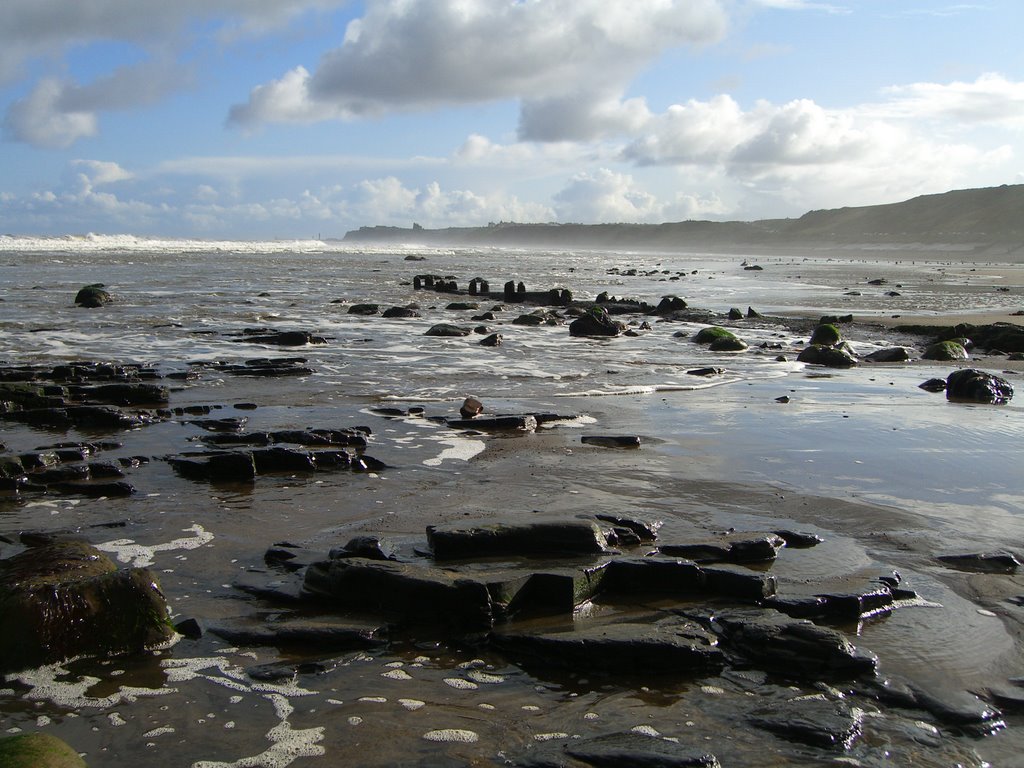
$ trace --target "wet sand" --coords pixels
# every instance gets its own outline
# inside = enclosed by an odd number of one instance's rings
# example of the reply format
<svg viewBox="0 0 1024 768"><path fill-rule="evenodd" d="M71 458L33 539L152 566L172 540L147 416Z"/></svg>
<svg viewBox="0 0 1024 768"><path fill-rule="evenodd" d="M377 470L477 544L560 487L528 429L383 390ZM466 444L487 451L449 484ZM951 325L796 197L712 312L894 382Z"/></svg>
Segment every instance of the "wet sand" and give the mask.
<svg viewBox="0 0 1024 768"><path fill-rule="evenodd" d="M458 519L590 514L596 511L643 514L665 520L665 536L788 528L819 533L825 541L813 550L784 550L772 568L784 586L846 583L899 570L906 584L931 602L843 628L856 643L879 654L883 669L949 690L984 693L1024 669L1024 577L965 573L936 562L938 553L1019 548L1024 532L1018 456L986 453L987 434L1013 445L1020 435L1020 405L972 409L961 426L957 408L915 387L927 375L960 365L917 363L866 366L847 372L815 370L694 390L516 400L500 390L474 391L488 410L584 412L590 420L524 434L475 436L485 449L468 459L425 463L437 450L414 447L423 421L376 417L372 397L354 398L335 408L330 386L279 381L226 383L182 390L178 403L258 401L252 429L371 423L377 436L369 451L377 455L392 433L409 449L382 455L393 467L377 475L263 478L248 488L186 482L156 461L146 472L145 500L79 501L5 512L9 527L77 528L98 544L120 535L151 545L177 537L195 520L217 535L210 542L157 554L155 566L177 616L212 620L234 616L275 616L281 608L245 596L230 585L243 570L279 575L261 562L265 548L284 539L320 552L361 533L421 541L427 525ZM834 758L742 726L736 717L757 693L735 680L619 681L540 672L472 647L408 640L382 654L329 657L327 671L299 674L294 684L309 694L255 684L244 671L260 662L324 660L325 654L230 646L207 634L149 659L78 666L96 678L94 697L127 682L170 694L102 707L84 703L76 708L9 697L9 721L24 729L49 726L89 755L91 766L139 758L169 766L219 758L217 765L302 765L355 759L365 765L487 765L560 734L585 735L646 725L668 736L708 743L724 765L811 765ZM884 707L851 757L862 764L1013 765L1024 746L1019 713L1004 712L1009 728L986 738L973 738L940 724L942 740L918 744L894 725L899 716ZM1001 312L858 317L843 333L852 340L912 342L891 329L897 324L1014 321ZM878 276L877 262L816 265L813 278L837 296ZM127 448L155 456L176 450L195 430L170 425L167 432L139 434ZM268 748L266 735L284 721L298 737L276 760L241 761ZM639 451L583 446L580 436L594 433L639 435ZM981 355L968 364L1008 374L1021 396L1020 363ZM454 416L460 395L430 401L402 400L398 406L422 405L430 415ZM424 734L447 729L471 730L481 738L476 744L424 740ZM503 682L460 687L476 659ZM985 269L985 282L1002 277L1019 287L1019 268ZM127 521L124 531L95 530L96 521ZM935 288L961 296L960 276ZM171 675L162 661L193 666ZM797 692L813 696L822 690L808 684ZM214 657L222 667L198 665ZM631 296L628 282L616 292Z"/></svg>

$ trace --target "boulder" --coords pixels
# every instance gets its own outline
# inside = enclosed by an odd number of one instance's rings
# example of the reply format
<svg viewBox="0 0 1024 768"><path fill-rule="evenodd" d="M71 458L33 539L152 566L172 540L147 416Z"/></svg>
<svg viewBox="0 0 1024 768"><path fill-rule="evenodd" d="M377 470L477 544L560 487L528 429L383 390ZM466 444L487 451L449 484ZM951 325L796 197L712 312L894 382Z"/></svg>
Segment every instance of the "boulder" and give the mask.
<svg viewBox="0 0 1024 768"><path fill-rule="evenodd" d="M948 361L965 360L969 358L967 350L959 343L952 341L942 341L928 346L922 354L922 359L940 361Z"/></svg>
<svg viewBox="0 0 1024 768"><path fill-rule="evenodd" d="M153 575L144 568L118 570L109 557L83 542L62 541L33 548L0 562L0 623L5 629L0 635L0 672L19 670L82 655L106 655L138 652L169 639L174 635L164 597Z"/></svg>
<svg viewBox="0 0 1024 768"><path fill-rule="evenodd" d="M820 324L814 329L809 342L812 345L821 345L833 347L839 344L842 340L842 336L838 328L832 324Z"/></svg>
<svg viewBox="0 0 1024 768"><path fill-rule="evenodd" d="M425 336L446 337L464 337L471 334L472 330L446 323L440 323L434 325L425 332Z"/></svg>
<svg viewBox="0 0 1024 768"><path fill-rule="evenodd" d="M86 763L72 747L62 740L50 734L42 732L20 734L0 739L0 765L4 768L86 768Z"/></svg>
<svg viewBox="0 0 1024 768"><path fill-rule="evenodd" d="M420 316L416 310L408 307L389 307L382 314L382 318L401 319L416 318Z"/></svg>
<svg viewBox="0 0 1024 768"><path fill-rule="evenodd" d="M461 522L427 526L427 537L436 560L449 560L499 556L586 555L603 554L606 549L601 529L594 520L572 519L538 519L525 522L494 521Z"/></svg>
<svg viewBox="0 0 1024 768"><path fill-rule="evenodd" d="M1002 378L986 372L968 368L959 370L952 373L947 377L945 390L947 399L953 401L959 401L994 404L1006 404L1013 396L1013 387L1009 382Z"/></svg>
<svg viewBox="0 0 1024 768"><path fill-rule="evenodd" d="M603 447L616 448L639 448L641 444L641 437L633 435L589 435L581 437L581 443Z"/></svg>
<svg viewBox="0 0 1024 768"><path fill-rule="evenodd" d="M748 346L744 341L737 337L725 338L716 339L709 344L709 350L715 352L741 352L746 350Z"/></svg>
<svg viewBox="0 0 1024 768"><path fill-rule="evenodd" d="M864 360L871 362L883 363L904 362L910 359L909 351L904 347L894 347L875 351L865 356Z"/></svg>
<svg viewBox="0 0 1024 768"><path fill-rule="evenodd" d="M944 391L946 387L946 382L944 379L932 378L918 385L918 387L926 391L935 393Z"/></svg>
<svg viewBox="0 0 1024 768"><path fill-rule="evenodd" d="M479 345L487 347L496 347L501 346L504 337L498 333L493 333L479 341Z"/></svg>
<svg viewBox="0 0 1024 768"><path fill-rule="evenodd" d="M699 344L709 344L722 340L738 340L737 336L727 329L717 326L712 326L701 329L695 336L693 340Z"/></svg>
<svg viewBox="0 0 1024 768"><path fill-rule="evenodd" d="M377 315L380 311L379 304L367 303L362 303L360 304L355 304L349 307L348 314L366 316Z"/></svg>
<svg viewBox="0 0 1024 768"><path fill-rule="evenodd" d="M847 368L855 366L857 362L856 358L843 348L812 344L803 349L797 357L799 362L837 368Z"/></svg>
<svg viewBox="0 0 1024 768"><path fill-rule="evenodd" d="M600 521L610 523L615 526L631 530L642 542L654 542L657 538L658 532L664 521L651 519L643 519L616 514L598 513L594 517Z"/></svg>
<svg viewBox="0 0 1024 768"><path fill-rule="evenodd" d="M664 314L668 314L679 311L686 310L688 306L686 301L675 295L663 297L655 309L655 313L660 315Z"/></svg>
<svg viewBox="0 0 1024 768"><path fill-rule="evenodd" d="M238 342L279 346L301 346L315 344L326 344L327 342L325 338L310 333L306 331L270 331L247 329L242 336L233 340Z"/></svg>
<svg viewBox="0 0 1024 768"><path fill-rule="evenodd" d="M622 324L611 319L606 308L594 306L585 313L569 324L569 331L571 336L582 337L612 337L620 335L624 329Z"/></svg>
<svg viewBox="0 0 1024 768"><path fill-rule="evenodd" d="M104 288L103 284L94 284L85 286L78 291L73 302L78 306L88 308L98 308L112 302L112 297Z"/></svg>
<svg viewBox="0 0 1024 768"><path fill-rule="evenodd" d="M686 543L666 544L659 546L659 551L667 556L687 558L699 563L712 563L727 562L738 563L769 562L775 560L778 552L786 543L782 537L774 533L731 533L714 539Z"/></svg>

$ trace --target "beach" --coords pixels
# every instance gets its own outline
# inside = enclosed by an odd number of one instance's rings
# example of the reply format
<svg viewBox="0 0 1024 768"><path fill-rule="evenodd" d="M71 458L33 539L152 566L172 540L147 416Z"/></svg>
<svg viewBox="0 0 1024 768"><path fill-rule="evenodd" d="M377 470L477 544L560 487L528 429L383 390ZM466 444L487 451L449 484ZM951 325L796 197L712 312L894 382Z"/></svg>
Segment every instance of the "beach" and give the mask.
<svg viewBox="0 0 1024 768"><path fill-rule="evenodd" d="M86 539L122 566L147 566L158 579L175 623L193 618L204 630L149 653L76 661L7 674L0 699L6 731L55 733L97 766L143 757L155 766L405 765L533 765L577 743L628 732L710 753L722 765L1013 765L1021 750L1019 703L1024 584L1016 572L991 572L940 557L1019 551L1024 527L1024 492L1019 479L1022 362L1003 351L976 347L965 361L922 360L933 338L904 328L1019 323L1024 303L1024 266L922 253L725 254L414 248L306 244L210 247L99 242L86 249L45 242L4 244L0 310L4 366L51 368L75 359L139 364L152 369L170 399L147 424L116 432L5 421L2 441L11 456L61 442L117 441L100 455L123 463L133 493L119 498L50 491L7 491L0 501L0 557L26 552L25 533ZM878 658L871 679L801 677L746 656L698 673L546 666L502 650L473 633L394 630L384 646L339 652L311 643L232 641L213 630L235 622L272 629L299 616L324 620L350 613L271 599L302 583L303 567L361 535L392 545L400 560L430 566L426 527L476 521L576 520L598 514L659 521L658 542L674 543L785 531L820 539L815 546L780 546L771 562L728 566L746 575L774 576L779 596L858 595L892 582L907 593L883 610L813 622ZM208 452L214 419L235 419L240 434L367 429L364 454L380 462L357 470L268 472L242 482L184 476L179 462ZM569 614L510 623L538 632L575 631L737 610L729 601L645 595L586 599ZM654 306L673 294L707 315L674 318L640 309L615 315L628 332L611 338L572 338L566 308L502 301L501 286L509 279L537 292L568 288L575 302L590 307L601 293ZM1003 405L953 402L918 385L970 366L999 376L1019 390ZM797 360L823 315L832 315L860 362L839 369ZM531 428L496 430L451 425L469 395L492 415L549 415ZM713 352L691 338L710 324L727 327L747 343L743 352ZM95 310L71 306L77 289L103 281L115 300ZM814 738L770 729L772 718L794 721L801 706L813 706ZM500 347L482 348L483 333L435 338L425 332L440 322L502 334ZM458 294L413 288L416 275L452 276ZM865 356L898 346L911 351L907 362L871 363ZM255 360L278 361L276 375L237 375ZM620 545L614 557L644 557L656 543ZM308 334L304 344L284 346L265 340L283 332ZM585 437L639 438L627 448L583 441ZM549 558L530 566L544 572L581 564ZM290 550L298 569L264 556L272 548ZM486 278L494 295L467 295L474 277ZM385 308L414 306L417 317L386 319ZM533 327L515 321L541 309L549 314ZM464 571L498 570L487 558ZM833 744L819 741L837 719Z"/></svg>

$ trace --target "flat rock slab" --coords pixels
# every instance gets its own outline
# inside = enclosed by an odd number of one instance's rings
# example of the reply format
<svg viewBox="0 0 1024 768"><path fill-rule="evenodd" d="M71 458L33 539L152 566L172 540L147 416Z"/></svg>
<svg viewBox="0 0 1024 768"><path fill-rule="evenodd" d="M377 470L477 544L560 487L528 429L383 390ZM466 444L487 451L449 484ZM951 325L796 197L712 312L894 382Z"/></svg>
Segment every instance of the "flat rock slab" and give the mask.
<svg viewBox="0 0 1024 768"><path fill-rule="evenodd" d="M719 537L699 541L678 543L667 543L659 546L659 551L670 556L687 558L700 563L714 563L723 562L742 563L769 562L776 559L778 551L787 544L785 539L778 534L767 532L729 533Z"/></svg>
<svg viewBox="0 0 1024 768"><path fill-rule="evenodd" d="M387 628L384 624L345 618L287 618L283 620L263 622L245 618L240 618L211 623L208 627L209 632L231 643L246 645L301 646L306 649L352 650L384 647L387 642Z"/></svg>
<svg viewBox="0 0 1024 768"><path fill-rule="evenodd" d="M552 633L496 632L490 635L491 644L499 650L539 665L569 668L579 671L607 673L635 672L682 673L702 672L720 668L725 661L714 634L692 621L675 619L656 623L617 623Z"/></svg>
<svg viewBox="0 0 1024 768"><path fill-rule="evenodd" d="M562 743L555 742L539 746L514 764L523 768L607 768L623 766L633 766L639 768L719 768L720 764L714 755L669 739L632 732L621 732L585 739L576 739Z"/></svg>
<svg viewBox="0 0 1024 768"><path fill-rule="evenodd" d="M823 676L847 678L874 675L878 659L872 654L860 651L841 633L830 628L818 626L809 621L790 618L772 610L735 610L714 615L713 623L720 632L723 646L755 666L795 678L817 680Z"/></svg>
<svg viewBox="0 0 1024 768"><path fill-rule="evenodd" d="M860 734L863 715L861 711L850 707L844 703L816 697L809 697L771 704L754 712L747 718L752 725L787 739L823 748L841 750L847 750Z"/></svg>
<svg viewBox="0 0 1024 768"><path fill-rule="evenodd" d="M312 564L307 568L303 584L303 595L344 611L360 611L382 616L401 625L429 625L441 630L477 631L489 629L494 621L492 601L486 584L449 571L427 566L384 561L370 561L355 559L333 559Z"/></svg>
<svg viewBox="0 0 1024 768"><path fill-rule="evenodd" d="M600 526L593 520L571 519L544 520L540 519L521 523L516 522L488 521L449 523L427 527L427 536L436 560L450 560L500 556L588 555L600 554L607 551Z"/></svg>

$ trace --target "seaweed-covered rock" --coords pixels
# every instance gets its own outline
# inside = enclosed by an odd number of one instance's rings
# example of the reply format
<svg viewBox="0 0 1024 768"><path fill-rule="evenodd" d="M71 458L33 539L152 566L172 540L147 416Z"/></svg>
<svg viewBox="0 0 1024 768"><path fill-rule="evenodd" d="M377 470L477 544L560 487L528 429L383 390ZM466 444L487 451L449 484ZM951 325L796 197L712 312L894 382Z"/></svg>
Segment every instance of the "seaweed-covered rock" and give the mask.
<svg viewBox="0 0 1024 768"><path fill-rule="evenodd" d="M942 341L928 346L922 354L922 359L940 361L948 361L965 360L969 358L968 352L961 343L953 341Z"/></svg>
<svg viewBox="0 0 1024 768"><path fill-rule="evenodd" d="M715 352L741 352L746 350L749 346L741 339L735 336L731 338L727 337L716 339L710 343L709 350Z"/></svg>
<svg viewBox="0 0 1024 768"><path fill-rule="evenodd" d="M834 347L817 344L811 344L803 349L797 357L799 362L837 368L848 368L857 365L857 360L848 351L840 347Z"/></svg>
<svg viewBox="0 0 1024 768"><path fill-rule="evenodd" d="M734 333L725 328L718 326L712 326L701 329L695 336L693 340L699 344L709 344L724 340L738 340Z"/></svg>
<svg viewBox="0 0 1024 768"><path fill-rule="evenodd" d="M821 324L814 329L809 342L812 345L821 345L833 347L842 342L842 336L840 331L834 324Z"/></svg>
<svg viewBox="0 0 1024 768"><path fill-rule="evenodd" d="M8 737L0 739L0 767L5 768L86 768L86 763L72 747L62 740L50 734L39 732L33 732Z"/></svg>
<svg viewBox="0 0 1024 768"><path fill-rule="evenodd" d="M1008 381L992 374L969 368L956 371L948 376L946 382L946 395L948 400L996 404L1004 404L1013 398L1013 387Z"/></svg>
<svg viewBox="0 0 1024 768"><path fill-rule="evenodd" d="M622 324L611 319L606 308L594 306L569 325L570 335L580 337L611 337L620 335L623 330Z"/></svg>
<svg viewBox="0 0 1024 768"><path fill-rule="evenodd" d="M0 671L12 671L59 661L78 655L103 655L136 652L169 639L173 634L164 597L155 579L148 570L139 568L119 570L108 557L89 545L81 542L56 542L28 550L0 563L0 623L5 629L0 635Z"/></svg>
<svg viewBox="0 0 1024 768"><path fill-rule="evenodd" d="M909 351L904 347L893 347L878 350L869 354L864 357L865 361L880 363L905 362L910 359Z"/></svg>
<svg viewBox="0 0 1024 768"><path fill-rule="evenodd" d="M78 291L73 302L78 306L88 308L98 308L112 302L112 297L104 288L103 284L94 284L85 286Z"/></svg>

